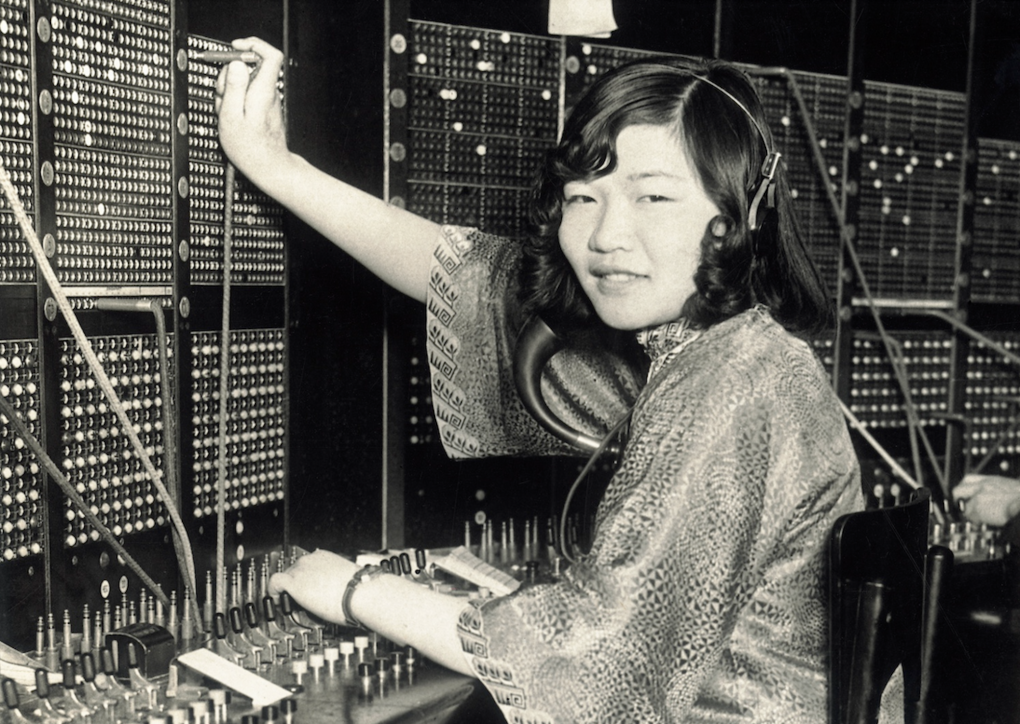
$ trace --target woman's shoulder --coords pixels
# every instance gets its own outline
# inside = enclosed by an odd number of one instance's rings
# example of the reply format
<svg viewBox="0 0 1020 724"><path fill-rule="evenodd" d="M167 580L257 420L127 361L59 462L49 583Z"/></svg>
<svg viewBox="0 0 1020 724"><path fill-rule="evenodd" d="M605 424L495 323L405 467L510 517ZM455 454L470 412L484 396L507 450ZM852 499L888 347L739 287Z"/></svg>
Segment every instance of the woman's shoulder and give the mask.
<svg viewBox="0 0 1020 724"><path fill-rule="evenodd" d="M831 392L828 376L811 344L786 330L764 307L756 307L745 311L706 330L697 344L693 346L682 376L704 389L706 394L735 395L790 400L798 403L804 400L818 401Z"/></svg>
<svg viewBox="0 0 1020 724"><path fill-rule="evenodd" d="M450 225L442 225L434 253L433 283L437 274L454 283L460 283L467 275L473 278L488 279L489 283L504 278L519 266L522 246L520 240L483 231L473 227Z"/></svg>
<svg viewBox="0 0 1020 724"><path fill-rule="evenodd" d="M491 254L503 249L521 247L520 241L510 237L483 231L476 227L453 225L441 225L439 243L450 248L459 255L464 256L482 255Z"/></svg>
<svg viewBox="0 0 1020 724"><path fill-rule="evenodd" d="M794 334L773 318L767 307L759 305L746 310L706 330L705 340L722 348L729 348L733 353L744 352L758 358L774 356L786 358L791 355L808 359L817 360L817 356L812 344L802 337ZM737 362L742 361L742 355L731 354L730 358Z"/></svg>

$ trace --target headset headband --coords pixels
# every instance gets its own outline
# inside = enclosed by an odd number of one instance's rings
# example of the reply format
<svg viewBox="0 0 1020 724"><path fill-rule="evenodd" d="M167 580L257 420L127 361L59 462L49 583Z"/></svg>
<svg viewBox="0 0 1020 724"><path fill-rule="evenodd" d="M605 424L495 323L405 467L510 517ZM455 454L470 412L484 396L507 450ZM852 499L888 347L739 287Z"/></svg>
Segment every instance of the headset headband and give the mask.
<svg viewBox="0 0 1020 724"><path fill-rule="evenodd" d="M704 76L688 70L664 64L655 64L655 67L696 79L712 87L732 101L744 114L755 128L762 140L767 152L759 172L761 178L757 181L749 208L748 215L748 225L752 231L757 229L759 225L759 207L764 199L766 208L775 208L775 187L774 178L782 154L773 150L762 127L749 110L738 98L720 85Z"/></svg>

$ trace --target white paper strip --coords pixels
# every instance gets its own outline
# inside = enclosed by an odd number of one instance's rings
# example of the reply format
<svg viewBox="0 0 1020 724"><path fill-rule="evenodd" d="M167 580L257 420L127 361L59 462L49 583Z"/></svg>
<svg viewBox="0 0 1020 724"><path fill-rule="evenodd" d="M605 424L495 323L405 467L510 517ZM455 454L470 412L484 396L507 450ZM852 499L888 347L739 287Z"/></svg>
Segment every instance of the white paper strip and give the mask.
<svg viewBox="0 0 1020 724"><path fill-rule="evenodd" d="M219 656L209 649L200 648L176 657L179 662L200 673L219 682L228 688L252 700L253 707L257 709L291 696L291 692Z"/></svg>
<svg viewBox="0 0 1020 724"><path fill-rule="evenodd" d="M550 0L548 30L549 34L591 37L609 37L610 33L618 27L613 13L612 0Z"/></svg>

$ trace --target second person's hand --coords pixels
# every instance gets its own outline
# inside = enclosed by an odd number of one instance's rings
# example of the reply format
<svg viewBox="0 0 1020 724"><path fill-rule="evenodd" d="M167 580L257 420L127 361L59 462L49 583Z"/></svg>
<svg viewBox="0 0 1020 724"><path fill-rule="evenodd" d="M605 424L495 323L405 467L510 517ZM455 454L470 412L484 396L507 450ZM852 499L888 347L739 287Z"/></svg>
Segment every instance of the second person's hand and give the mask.
<svg viewBox="0 0 1020 724"><path fill-rule="evenodd" d="M995 526L1004 526L1020 513L1020 481L1002 476L969 474L954 488L953 493L968 520Z"/></svg>

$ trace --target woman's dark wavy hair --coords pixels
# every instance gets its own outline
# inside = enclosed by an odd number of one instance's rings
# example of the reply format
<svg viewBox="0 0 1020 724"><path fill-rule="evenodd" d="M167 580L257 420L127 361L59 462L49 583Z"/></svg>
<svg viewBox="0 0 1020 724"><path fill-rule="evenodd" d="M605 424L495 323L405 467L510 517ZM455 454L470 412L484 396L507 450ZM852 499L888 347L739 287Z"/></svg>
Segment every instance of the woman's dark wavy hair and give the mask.
<svg viewBox="0 0 1020 724"><path fill-rule="evenodd" d="M601 177L617 168L615 141L623 128L643 123L673 129L706 193L721 211L724 225L713 219L702 238L700 263L694 277L696 291L685 303L681 313L693 324L705 329L757 304L765 305L777 321L793 333L809 337L832 324L832 304L824 284L805 250L782 163L775 176L775 209L769 210L755 232L749 228L748 211L764 158L772 148L772 139L758 95L744 74L723 61L652 60L630 63L606 74L593 86L568 117L560 143L550 151L533 187L530 219L534 232L526 244L521 276L521 297L525 313L538 313L555 328L568 335L603 325L582 289L560 247L558 235L566 182ZM761 133L734 100L698 76L725 89L743 104L759 125ZM711 228L725 226L722 237L714 236Z"/></svg>

